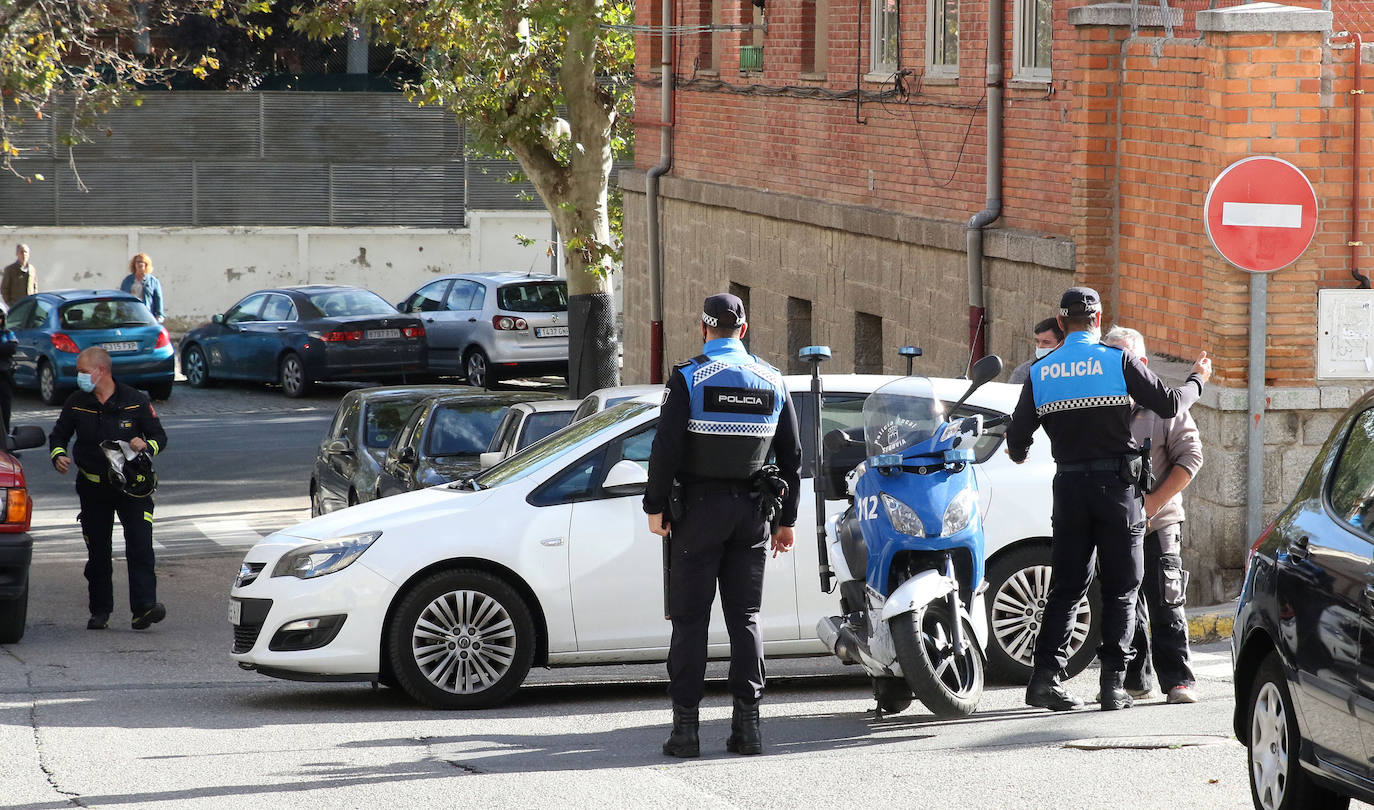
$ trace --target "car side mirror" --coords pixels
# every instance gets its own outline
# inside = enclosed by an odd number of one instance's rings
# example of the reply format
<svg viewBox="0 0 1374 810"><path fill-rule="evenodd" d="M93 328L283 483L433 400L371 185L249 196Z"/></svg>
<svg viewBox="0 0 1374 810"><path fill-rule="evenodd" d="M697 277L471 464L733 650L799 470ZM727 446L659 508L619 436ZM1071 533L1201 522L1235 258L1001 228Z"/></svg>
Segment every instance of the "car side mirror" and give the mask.
<svg viewBox="0 0 1374 810"><path fill-rule="evenodd" d="M9 451L28 449L43 446L46 442L46 435L41 427L30 425L14 427L7 439L6 444Z"/></svg>
<svg viewBox="0 0 1374 810"><path fill-rule="evenodd" d="M410 446L406 446L399 451L398 458L398 462L404 464L414 464L417 460L417 456L414 448Z"/></svg>
<svg viewBox="0 0 1374 810"><path fill-rule="evenodd" d="M324 449L327 454L336 455L353 455L353 448L349 439L345 437L341 437L333 439L326 443Z"/></svg>
<svg viewBox="0 0 1374 810"><path fill-rule="evenodd" d="M612 497L643 494L648 481L647 472L639 463L629 460L620 460L608 472L602 486L605 493Z"/></svg>
<svg viewBox="0 0 1374 810"><path fill-rule="evenodd" d="M492 451L488 452L484 452L479 455L479 459L480 469L484 470L492 466L502 460L504 454L500 451Z"/></svg>
<svg viewBox="0 0 1374 810"><path fill-rule="evenodd" d="M224 316L221 314L214 314L211 319L212 323L217 324L224 324Z"/></svg>

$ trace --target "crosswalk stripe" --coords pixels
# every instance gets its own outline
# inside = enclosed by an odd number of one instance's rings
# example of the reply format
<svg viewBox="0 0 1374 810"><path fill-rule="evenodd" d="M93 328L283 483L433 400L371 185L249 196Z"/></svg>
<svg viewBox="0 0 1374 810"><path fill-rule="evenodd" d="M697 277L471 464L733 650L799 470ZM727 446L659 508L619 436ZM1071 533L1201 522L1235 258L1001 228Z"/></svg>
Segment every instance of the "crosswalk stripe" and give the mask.
<svg viewBox="0 0 1374 810"><path fill-rule="evenodd" d="M262 535L252 529L247 521L239 519L221 519L210 521L195 521L193 526L207 538L220 545L229 546L250 546L262 539Z"/></svg>

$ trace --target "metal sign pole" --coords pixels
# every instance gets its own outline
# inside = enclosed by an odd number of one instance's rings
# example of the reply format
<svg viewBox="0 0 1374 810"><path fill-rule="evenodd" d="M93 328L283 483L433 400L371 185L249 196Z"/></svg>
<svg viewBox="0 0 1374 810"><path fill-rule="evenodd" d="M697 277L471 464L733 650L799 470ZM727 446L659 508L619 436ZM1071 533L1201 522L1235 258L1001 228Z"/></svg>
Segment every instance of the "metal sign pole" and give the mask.
<svg viewBox="0 0 1374 810"><path fill-rule="evenodd" d="M1265 388L1266 354L1267 272L1250 273L1248 399L1247 502L1246 525L1246 546L1262 532L1262 512L1264 485L1264 440L1263 417L1266 403Z"/></svg>

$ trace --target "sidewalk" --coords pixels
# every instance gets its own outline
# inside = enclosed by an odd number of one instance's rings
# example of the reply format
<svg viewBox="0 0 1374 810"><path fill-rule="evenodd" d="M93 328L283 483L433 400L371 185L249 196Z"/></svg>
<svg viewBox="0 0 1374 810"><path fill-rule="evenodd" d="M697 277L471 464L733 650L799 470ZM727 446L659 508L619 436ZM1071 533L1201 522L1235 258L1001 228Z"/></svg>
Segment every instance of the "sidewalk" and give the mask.
<svg viewBox="0 0 1374 810"><path fill-rule="evenodd" d="M1229 639L1231 635L1238 601L1233 600L1219 605L1191 607L1185 608L1188 621L1190 643L1197 644Z"/></svg>

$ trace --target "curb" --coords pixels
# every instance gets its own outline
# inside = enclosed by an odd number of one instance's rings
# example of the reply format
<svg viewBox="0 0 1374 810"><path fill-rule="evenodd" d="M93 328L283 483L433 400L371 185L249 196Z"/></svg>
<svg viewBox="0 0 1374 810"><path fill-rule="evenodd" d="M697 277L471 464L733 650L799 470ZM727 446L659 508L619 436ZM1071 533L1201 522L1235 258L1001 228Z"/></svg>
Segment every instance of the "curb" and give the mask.
<svg viewBox="0 0 1374 810"><path fill-rule="evenodd" d="M1229 639L1232 634L1235 612L1235 602L1221 605L1204 607L1195 610L1189 610L1187 618L1190 644L1199 644Z"/></svg>

